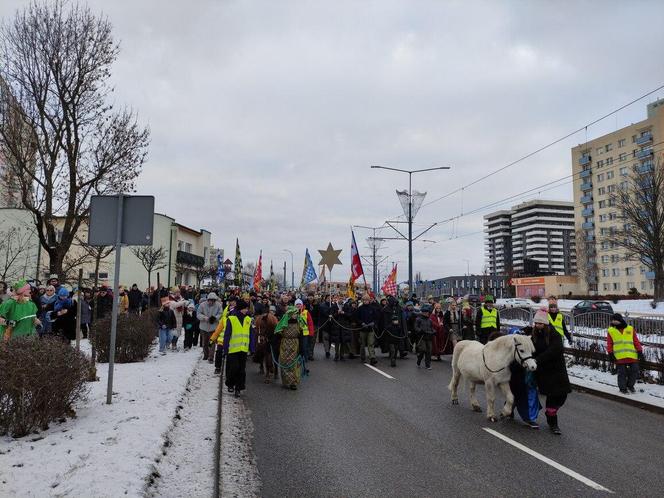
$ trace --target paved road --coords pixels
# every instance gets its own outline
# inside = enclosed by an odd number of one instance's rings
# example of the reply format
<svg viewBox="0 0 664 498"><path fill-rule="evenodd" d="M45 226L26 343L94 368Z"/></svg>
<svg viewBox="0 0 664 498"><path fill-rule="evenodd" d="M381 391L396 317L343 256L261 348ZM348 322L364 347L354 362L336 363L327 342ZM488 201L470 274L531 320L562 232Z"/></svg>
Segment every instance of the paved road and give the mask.
<svg viewBox="0 0 664 498"><path fill-rule="evenodd" d="M365 497L372 496L540 496L551 493L557 496L597 496L606 494L535 458L484 430L488 427L568 468L619 495L660 496L664 493L664 473L661 466L664 453L664 417L586 394L573 393L561 411L559 422L564 436L556 437L546 430L534 431L513 420L489 424L484 415L470 411L466 390L460 393L461 406L451 406L447 386L451 373L449 359L433 363L434 370L417 369L412 355L392 369L379 354L379 368L395 378L388 379L355 360L336 363L323 358L321 345L317 345L316 361L311 364L312 375L294 392L282 389L279 384L265 386L252 363L249 369L246 399L255 429L254 447L266 497L303 496ZM479 391L480 399L484 407L484 392Z"/></svg>

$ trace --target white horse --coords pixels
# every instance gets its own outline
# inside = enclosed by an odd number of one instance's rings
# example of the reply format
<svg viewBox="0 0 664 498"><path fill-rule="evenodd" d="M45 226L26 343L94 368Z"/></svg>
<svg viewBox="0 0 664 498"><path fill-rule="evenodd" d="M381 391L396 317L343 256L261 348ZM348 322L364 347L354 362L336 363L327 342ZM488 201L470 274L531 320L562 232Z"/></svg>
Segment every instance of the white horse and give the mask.
<svg viewBox="0 0 664 498"><path fill-rule="evenodd" d="M509 383L511 376L509 365L516 360L520 365L530 371L536 370L537 365L532 356L534 352L534 346L529 336L519 335L510 335L500 337L484 345L476 341L470 340L464 340L457 343L454 350L452 359L453 377L448 387L451 392L452 403L458 406L458 395L457 391L460 380L463 376L470 384L470 397L472 409L478 412L482 411L475 394L477 384L484 384L487 398L487 417L492 423L496 421L494 407L496 387L500 388L505 396L507 401L501 413L502 417L509 416L512 412L514 397L509 387Z"/></svg>

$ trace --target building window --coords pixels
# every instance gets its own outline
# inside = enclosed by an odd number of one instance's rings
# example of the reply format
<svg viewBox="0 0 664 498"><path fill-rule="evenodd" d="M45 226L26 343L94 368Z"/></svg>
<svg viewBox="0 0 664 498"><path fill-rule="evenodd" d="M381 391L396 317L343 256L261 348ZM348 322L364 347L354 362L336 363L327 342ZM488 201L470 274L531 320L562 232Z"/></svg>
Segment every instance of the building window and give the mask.
<svg viewBox="0 0 664 498"><path fill-rule="evenodd" d="M597 175L597 181L600 182L604 181L605 175L604 173L601 173Z"/></svg>
<svg viewBox="0 0 664 498"><path fill-rule="evenodd" d="M608 202L608 206L611 207L615 207L616 203L616 199L614 198L610 198Z"/></svg>
<svg viewBox="0 0 664 498"><path fill-rule="evenodd" d="M598 168L602 168L604 165L604 160L598 160L596 164Z"/></svg>
<svg viewBox="0 0 664 498"><path fill-rule="evenodd" d="M605 187L600 187L598 190L598 195L605 195L606 191Z"/></svg>
<svg viewBox="0 0 664 498"><path fill-rule="evenodd" d="M627 153L621 153L619 156L619 161L622 162L626 161L627 159Z"/></svg>
<svg viewBox="0 0 664 498"><path fill-rule="evenodd" d="M611 143L607 144L606 143L605 150L607 152L611 151L613 147Z"/></svg>
<svg viewBox="0 0 664 498"><path fill-rule="evenodd" d="M609 275L609 270L607 269L603 269L602 272L602 276L604 277L608 277Z"/></svg>
<svg viewBox="0 0 664 498"><path fill-rule="evenodd" d="M624 139L619 139L618 142L618 147L620 148L624 146L625 146L626 142L626 140Z"/></svg>
<svg viewBox="0 0 664 498"><path fill-rule="evenodd" d="M606 176L607 180L615 178L614 177L614 171L608 171L606 174Z"/></svg>
<svg viewBox="0 0 664 498"><path fill-rule="evenodd" d="M633 135L632 138L632 143L636 143L637 137L637 135Z"/></svg>
<svg viewBox="0 0 664 498"><path fill-rule="evenodd" d="M610 288L608 283L604 283L603 285L603 289L604 291L608 291L609 289Z"/></svg>
<svg viewBox="0 0 664 498"><path fill-rule="evenodd" d="M607 221L608 217L608 215L606 214L600 214L599 217L599 221L602 222Z"/></svg>
<svg viewBox="0 0 664 498"><path fill-rule="evenodd" d="M635 283L633 282L627 282L627 289L631 289L636 287Z"/></svg>
<svg viewBox="0 0 664 498"><path fill-rule="evenodd" d="M621 176L627 176L628 174L628 168L626 167L621 167L619 170Z"/></svg>
<svg viewBox="0 0 664 498"><path fill-rule="evenodd" d="M617 218L617 214L616 212L613 212L609 213L609 219L612 220L616 220Z"/></svg>
<svg viewBox="0 0 664 498"><path fill-rule="evenodd" d="M609 166L613 164L613 159L614 158L610 157L606 159L606 165Z"/></svg>
<svg viewBox="0 0 664 498"><path fill-rule="evenodd" d="M621 276L620 275L620 269L618 268L612 268L612 276L617 277Z"/></svg>
<svg viewBox="0 0 664 498"><path fill-rule="evenodd" d="M605 208L606 206L606 200L600 200L599 202L599 206L600 210L601 208Z"/></svg>
<svg viewBox="0 0 664 498"><path fill-rule="evenodd" d="M613 285L613 290L616 291L620 291L620 283L618 282L619 283L614 282Z"/></svg>
<svg viewBox="0 0 664 498"><path fill-rule="evenodd" d="M192 252L192 247L191 243L185 243L185 247L184 251L190 253Z"/></svg>
<svg viewBox="0 0 664 498"><path fill-rule="evenodd" d="M599 155L603 154L604 150L604 148L603 147L600 147L596 148L596 154Z"/></svg>
<svg viewBox="0 0 664 498"><path fill-rule="evenodd" d="M608 263L609 261L609 256L607 255L603 255L601 259L602 263Z"/></svg>
<svg viewBox="0 0 664 498"><path fill-rule="evenodd" d="M177 250L182 252L184 244L183 241L179 240L177 242Z"/></svg>
<svg viewBox="0 0 664 498"><path fill-rule="evenodd" d="M601 249L605 250L609 249L609 243L607 241L603 241L601 244Z"/></svg>
<svg viewBox="0 0 664 498"><path fill-rule="evenodd" d="M616 185L614 184L608 186L607 191L610 193L615 192L616 188Z"/></svg>
<svg viewBox="0 0 664 498"><path fill-rule="evenodd" d="M635 272L633 267L627 267L626 266L625 271L626 276L631 276L635 275ZM629 286L632 287L634 286Z"/></svg>

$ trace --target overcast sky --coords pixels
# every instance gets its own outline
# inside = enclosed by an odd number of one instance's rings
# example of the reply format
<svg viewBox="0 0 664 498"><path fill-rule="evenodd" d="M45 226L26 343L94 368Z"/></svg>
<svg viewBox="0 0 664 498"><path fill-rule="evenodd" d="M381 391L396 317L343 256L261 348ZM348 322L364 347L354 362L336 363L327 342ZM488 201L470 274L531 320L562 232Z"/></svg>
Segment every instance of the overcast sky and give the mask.
<svg viewBox="0 0 664 498"><path fill-rule="evenodd" d="M156 209L193 228L210 229L214 243L232 259L236 235L240 240L244 262L256 260L262 248L265 266L283 266L286 248L295 252L295 279L299 281L306 247L318 263L317 251L331 243L342 250L343 266L333 273L334 280L347 280L350 269L350 225L378 226L403 213L394 190L407 188L407 175L370 169L372 164L403 168L451 166L452 170L417 174L412 187L427 192L426 203L495 170L664 83L664 30L654 28L652 21L664 18L664 2L561 2L323 1L93 0L90 7L109 16L122 49L113 71L117 102L131 105L153 132L149 158L138 185L139 193L156 195ZM587 138L582 133L460 193L422 208L416 219L418 229L571 174L571 148ZM416 243L414 266L426 279L465 273L468 259L471 272L481 272L484 262L482 219L487 210L432 229L425 237L437 243ZM646 103L663 96L663 91L588 129L588 139L645 118ZM387 241L380 254L399 264L399 280L407 279L407 242ZM570 184L540 193L542 198L572 200ZM27 3L21 0L1 0L0 16L7 17ZM367 230L355 230L361 253L365 254ZM379 232L384 236L394 236L388 229ZM536 198L537 193L516 200Z"/></svg>

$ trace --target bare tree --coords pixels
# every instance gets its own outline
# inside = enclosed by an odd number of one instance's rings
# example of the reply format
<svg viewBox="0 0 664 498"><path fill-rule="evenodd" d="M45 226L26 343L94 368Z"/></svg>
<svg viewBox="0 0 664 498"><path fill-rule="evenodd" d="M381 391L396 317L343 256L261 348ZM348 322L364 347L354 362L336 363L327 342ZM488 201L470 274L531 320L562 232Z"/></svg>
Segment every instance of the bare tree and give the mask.
<svg viewBox="0 0 664 498"><path fill-rule="evenodd" d="M580 280L585 283L587 291L595 288L597 282L598 266L596 261L595 248L595 240L587 240L587 233L583 230L577 230L575 234L577 263L577 274Z"/></svg>
<svg viewBox="0 0 664 498"><path fill-rule="evenodd" d="M152 246L137 246L135 247L131 247L130 250L134 256L138 259L148 274L148 288L151 288L151 273L167 267L167 255L166 250L162 247L156 248Z"/></svg>
<svg viewBox="0 0 664 498"><path fill-rule="evenodd" d="M70 4L64 0L49 2L34 1L0 28L0 154L6 158L9 171L19 191L22 205L33 214L40 244L49 256L49 272L62 276L64 260L81 225L89 214L89 199L92 194L109 194L132 191L146 157L149 140L149 130L138 125L135 114L127 109L116 110L109 98L113 91L110 81L112 67L120 50L112 35L110 22L104 17L95 16L88 7Z"/></svg>
<svg viewBox="0 0 664 498"><path fill-rule="evenodd" d="M5 281L11 281L26 276L27 271L30 264L32 249L31 233L14 227L8 230L0 232L0 280Z"/></svg>
<svg viewBox="0 0 664 498"><path fill-rule="evenodd" d="M652 162L635 166L625 185L621 186L610 198L615 205L623 225L615 228L611 236L605 240L625 250L625 255L628 260L638 261L654 272L654 302L664 301L664 166L660 158L655 166Z"/></svg>

